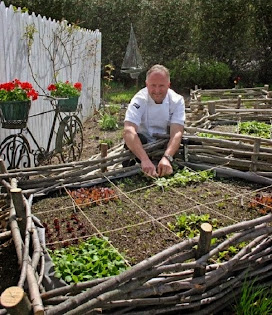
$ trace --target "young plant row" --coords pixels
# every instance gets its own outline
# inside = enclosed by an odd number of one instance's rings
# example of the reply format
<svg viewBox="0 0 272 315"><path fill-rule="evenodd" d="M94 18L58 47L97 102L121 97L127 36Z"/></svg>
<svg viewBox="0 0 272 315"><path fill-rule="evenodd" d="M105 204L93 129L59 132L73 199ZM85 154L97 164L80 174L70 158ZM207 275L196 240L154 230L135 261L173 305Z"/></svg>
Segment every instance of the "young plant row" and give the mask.
<svg viewBox="0 0 272 315"><path fill-rule="evenodd" d="M85 241L81 241L77 246L71 246L57 250L49 251L50 254L55 267L55 276L62 279L69 284L86 281L96 278L106 277L116 275L127 269L128 267L123 257L119 254L117 250L110 246L107 238L102 238L93 237Z"/></svg>
<svg viewBox="0 0 272 315"><path fill-rule="evenodd" d="M77 213L72 213L69 217L67 214L67 218L61 218L55 217L52 221L48 222L42 222L45 229L45 235L47 243L58 243L62 247L68 247L71 243L76 244L78 243L78 238L83 237L89 234L85 224L81 221ZM55 249L55 245L51 245L51 249ZM72 239L70 242L66 239Z"/></svg>

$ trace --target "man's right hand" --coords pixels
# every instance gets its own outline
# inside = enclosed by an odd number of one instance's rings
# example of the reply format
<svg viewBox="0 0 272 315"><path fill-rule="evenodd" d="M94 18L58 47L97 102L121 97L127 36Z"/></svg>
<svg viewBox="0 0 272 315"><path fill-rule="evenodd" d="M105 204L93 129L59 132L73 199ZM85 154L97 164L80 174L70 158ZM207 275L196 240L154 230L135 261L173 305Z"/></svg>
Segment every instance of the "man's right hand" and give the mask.
<svg viewBox="0 0 272 315"><path fill-rule="evenodd" d="M152 163L150 159L146 160L141 161L141 167L143 172L147 175L153 177L158 177L158 176L155 165Z"/></svg>

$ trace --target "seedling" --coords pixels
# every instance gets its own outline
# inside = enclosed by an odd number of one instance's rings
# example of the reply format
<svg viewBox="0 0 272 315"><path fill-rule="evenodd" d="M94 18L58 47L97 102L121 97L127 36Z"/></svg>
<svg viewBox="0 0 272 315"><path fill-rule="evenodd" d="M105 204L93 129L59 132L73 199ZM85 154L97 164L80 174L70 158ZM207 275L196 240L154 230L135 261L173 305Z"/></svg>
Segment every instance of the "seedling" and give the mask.
<svg viewBox="0 0 272 315"><path fill-rule="evenodd" d="M106 238L101 239L96 237L93 237L85 241L80 242L78 246L70 246L59 250L49 251L55 266L55 275L57 278L61 278L68 283L75 283L90 280L96 278L106 277L116 275L127 269L127 266L124 259L115 249L110 246Z"/></svg>
<svg viewBox="0 0 272 315"><path fill-rule="evenodd" d="M267 124L263 122L251 121L247 121L249 122L242 122L238 124L239 132L241 134L245 134L249 135L263 138L268 139L270 139L271 131L271 125Z"/></svg>
<svg viewBox="0 0 272 315"><path fill-rule="evenodd" d="M219 222L215 219L210 219L210 215L208 214L198 215L192 214L188 215L185 213L178 216L176 216L176 222L173 224L169 222L167 224L170 230L174 232L180 237L184 237L193 238L193 237L198 235L201 224L207 222L211 224L213 228L218 228Z"/></svg>
<svg viewBox="0 0 272 315"><path fill-rule="evenodd" d="M190 170L186 168L183 169L176 172L174 176L168 178L164 177L159 178L155 180L155 183L160 187L165 187L176 186L174 187L181 186L185 186L191 183L194 183L203 182L210 178L213 178L216 174L212 171L206 170L208 171L199 171L195 172Z"/></svg>

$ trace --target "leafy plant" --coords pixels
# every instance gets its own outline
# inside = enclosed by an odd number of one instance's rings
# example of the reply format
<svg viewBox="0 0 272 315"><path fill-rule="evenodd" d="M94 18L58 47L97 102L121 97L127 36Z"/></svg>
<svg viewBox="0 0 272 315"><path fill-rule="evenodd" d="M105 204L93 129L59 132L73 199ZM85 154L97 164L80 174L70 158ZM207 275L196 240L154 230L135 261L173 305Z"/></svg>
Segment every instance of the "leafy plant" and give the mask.
<svg viewBox="0 0 272 315"><path fill-rule="evenodd" d="M265 315L272 314L272 292L271 287L264 286L260 285L256 285L256 280L251 282L247 281L246 280L243 284L241 298L235 306L235 314L240 315L248 314L251 315Z"/></svg>
<svg viewBox="0 0 272 315"><path fill-rule="evenodd" d="M249 122L243 122L239 123L238 127L239 129L239 133L244 134L255 136L267 139L270 139L271 129L271 125L269 125L263 122L251 121L247 121Z"/></svg>
<svg viewBox="0 0 272 315"><path fill-rule="evenodd" d="M117 117L116 119L116 117L106 113L102 115L100 120L98 121L100 126L102 130L114 130L118 129Z"/></svg>
<svg viewBox="0 0 272 315"><path fill-rule="evenodd" d="M106 187L95 187L91 188L81 188L74 190L70 190L69 193L74 200L76 204L82 204L91 205L89 204L94 203L97 205L104 203L108 203L111 200L116 200L119 198L118 197L113 189Z"/></svg>
<svg viewBox="0 0 272 315"><path fill-rule="evenodd" d="M48 86L48 90L51 92L51 96L60 98L60 97L64 98L71 97L75 97L79 96L82 88L82 84L79 82L77 82L73 84L68 81L64 82L58 81L60 82L54 83L56 84L51 84Z"/></svg>
<svg viewBox="0 0 272 315"><path fill-rule="evenodd" d="M111 88L111 82L113 81L114 77L112 74L115 69L115 68L112 64L108 64L104 66L104 72L105 74L103 78L104 80L104 98L107 95Z"/></svg>
<svg viewBox="0 0 272 315"><path fill-rule="evenodd" d="M155 183L160 187L181 186L185 186L192 182L196 183L199 182L203 182L210 178L213 178L215 175L213 171L208 171L210 170L204 171L199 171L193 172L195 171L191 171L187 168L177 171L172 177L168 178L162 177L155 180Z"/></svg>
<svg viewBox="0 0 272 315"><path fill-rule="evenodd" d="M85 226L86 221L81 218L78 214L73 212L71 215L67 213L63 213L63 216L59 216L43 222L43 226L45 230L46 239L48 243L61 242L62 246L65 247L69 246L71 244L78 244L78 237L84 236L88 234L86 224ZM72 240L64 241L64 234L69 234L68 238ZM51 250L55 249L55 245L50 245Z"/></svg>
<svg viewBox="0 0 272 315"><path fill-rule="evenodd" d="M251 209L257 210L260 214L265 215L269 213L272 213L272 195L270 194L261 194L257 193L255 197L250 200L248 207Z"/></svg>
<svg viewBox="0 0 272 315"><path fill-rule="evenodd" d="M116 275L127 269L127 266L124 260L116 250L110 246L106 238L100 239L102 238L93 237L85 241L81 242L78 246L71 246L53 251L49 251L53 262L55 266L55 275L57 278L61 278L68 283L75 283L90 280L96 278L106 277Z"/></svg>
<svg viewBox="0 0 272 315"><path fill-rule="evenodd" d="M9 82L3 83L0 84L0 100L1 102L12 101L25 101L30 100L35 101L38 97L38 92L34 90L32 85L28 82L23 82L17 79L13 79L15 80Z"/></svg>
<svg viewBox="0 0 272 315"><path fill-rule="evenodd" d="M210 215L208 214L198 215L192 214L188 215L185 213L178 216L176 216L176 222L173 224L169 222L167 224L170 230L174 232L180 237L187 237L192 238L197 235L199 234L199 229L201 224L206 222L210 223L213 227L214 228L218 228L218 221L215 219L210 219Z"/></svg>
<svg viewBox="0 0 272 315"><path fill-rule="evenodd" d="M111 104L107 107L107 111L108 111L110 115L114 115L120 112L121 108L121 106L116 104Z"/></svg>
<svg viewBox="0 0 272 315"><path fill-rule="evenodd" d="M237 254L239 250L246 246L246 242L242 242L235 246L232 245L228 247L228 249L221 251L218 254L218 258L215 260L219 263L222 263L223 261L227 261Z"/></svg>

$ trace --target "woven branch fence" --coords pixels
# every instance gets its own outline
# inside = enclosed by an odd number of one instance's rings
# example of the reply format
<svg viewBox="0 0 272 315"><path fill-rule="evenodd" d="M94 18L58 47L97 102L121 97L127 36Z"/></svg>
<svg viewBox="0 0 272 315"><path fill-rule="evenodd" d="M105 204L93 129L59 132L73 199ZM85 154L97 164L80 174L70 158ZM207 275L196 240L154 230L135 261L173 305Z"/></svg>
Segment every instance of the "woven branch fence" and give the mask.
<svg viewBox="0 0 272 315"><path fill-rule="evenodd" d="M251 99L255 97L266 97L270 98L271 96L271 91L269 91L269 85L265 85L262 87L255 87L243 88L221 89L203 89L197 87L199 86L195 86L195 89L190 91L191 101L193 101L197 100L199 95L212 97L216 97L219 99L234 99L238 97L240 94L243 98L250 99Z"/></svg>
<svg viewBox="0 0 272 315"><path fill-rule="evenodd" d="M270 287L272 279L272 214L213 231L211 225L207 223L201 224L200 235L191 239L187 239L139 263L117 276L93 280L46 291L43 285L45 273L45 259L46 249L38 237L37 222L31 212L32 198L65 187L79 187L95 185L108 179L132 175L141 171L138 165L125 168L120 166L123 161L134 156L120 145L105 153L94 156L88 160L59 165L43 166L33 168L7 171L0 160L0 178L2 185L1 196L9 200L9 207L0 216L9 216L10 230L0 234L0 240L13 239L16 249L21 275L17 286L9 288L2 294L0 314L71 314L179 314L211 314L220 311L238 299L244 285L253 281ZM241 178L268 186L272 184L272 140L231 133L226 133L195 127L186 127L183 142L174 160L177 164L197 169L214 169L219 176L228 176ZM157 135L159 140L144 147L152 159L161 156L168 141L167 136ZM246 241L246 245L227 261L219 262L219 252ZM221 138L200 137L198 133L215 134ZM217 241L210 245L213 238Z"/></svg>
<svg viewBox="0 0 272 315"><path fill-rule="evenodd" d="M12 236L15 244L21 275L17 287L8 288L1 296L1 304L6 308L0 310L0 314L44 314L98 314L102 312L106 314L176 314L180 312L184 314L209 314L220 311L236 298L240 294L243 284L254 280L267 286L271 285L272 275L272 239L271 214L249 221L244 222L212 231L212 226L207 223L201 225L200 236L185 240L143 261L117 276L88 281L51 290L46 292L42 284L44 273L44 260L45 250L39 240L36 226L31 211L31 197L27 200L13 178L10 185L6 181L5 186L11 196L9 216ZM241 243L246 242L245 246L230 260L222 263L217 263L219 252ZM211 246L211 238L217 238L216 244ZM28 286L23 286L26 280Z"/></svg>
<svg viewBox="0 0 272 315"><path fill-rule="evenodd" d="M191 92L191 99L189 107L186 109L187 113L187 126L203 128L210 128L211 126L231 124L236 124L241 121L250 121L254 120L272 123L272 92L268 90L268 84L262 88L249 88L241 90L237 89L207 90L201 90L197 89ZM217 98L214 100L205 100L202 98L206 97Z"/></svg>

